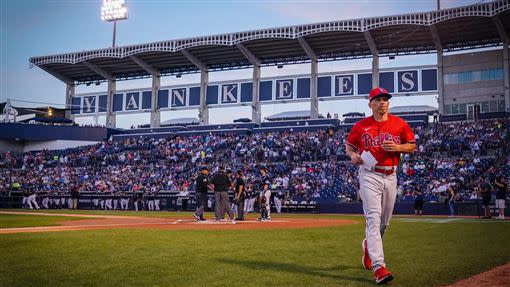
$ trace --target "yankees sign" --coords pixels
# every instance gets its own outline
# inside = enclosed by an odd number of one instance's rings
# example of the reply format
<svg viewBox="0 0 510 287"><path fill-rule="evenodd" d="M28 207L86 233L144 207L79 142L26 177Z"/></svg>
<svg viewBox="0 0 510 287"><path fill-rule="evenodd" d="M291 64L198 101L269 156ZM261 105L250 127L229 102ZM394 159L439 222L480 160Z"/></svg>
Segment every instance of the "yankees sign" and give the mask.
<svg viewBox="0 0 510 287"><path fill-rule="evenodd" d="M433 66L382 69L379 74L379 85L394 94L404 94L423 93L432 94L437 91L437 68ZM368 94L372 86L372 77L371 70L366 71L322 73L318 75L316 88L319 100L364 97ZM259 87L259 99L261 103L302 101L310 99L312 85L310 75L291 76L261 79ZM205 104L210 107L240 105L249 105L253 100L253 83L249 79L209 83L206 89ZM200 104L201 89L199 84L161 87L157 92L156 108L163 110L197 108ZM152 104L152 92L150 88L145 88L140 90L116 91L112 98L112 111L116 113L151 110ZM72 115L87 115L106 112L107 95L103 94L93 94L75 95L71 100L72 107L71 111Z"/></svg>

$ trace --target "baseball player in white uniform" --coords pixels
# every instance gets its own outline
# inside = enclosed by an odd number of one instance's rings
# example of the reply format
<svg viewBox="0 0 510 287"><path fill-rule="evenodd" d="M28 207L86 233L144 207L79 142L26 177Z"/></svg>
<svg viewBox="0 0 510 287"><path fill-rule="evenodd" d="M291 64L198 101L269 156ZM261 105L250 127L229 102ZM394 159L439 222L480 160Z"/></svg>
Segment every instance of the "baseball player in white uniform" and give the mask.
<svg viewBox="0 0 510 287"><path fill-rule="evenodd" d="M27 203L30 209L33 209L35 206L35 209L41 209L36 201L36 192L34 188L33 187L29 187L31 188L28 188L29 194L30 194L27 199Z"/></svg>
<svg viewBox="0 0 510 287"><path fill-rule="evenodd" d="M363 203L363 209L366 222L366 237L362 243L364 253L362 260L364 269L373 269L376 283L381 284L391 281L394 277L386 268L384 258L382 237L390 221L395 203L397 191L397 178L396 174L400 153L412 153L416 148L414 133L407 123L402 119L388 113L390 94L383 88L374 88L369 95L369 106L372 111L372 116L365 118L354 125L346 141L346 152L352 163L359 166L360 196Z"/></svg>
<svg viewBox="0 0 510 287"><path fill-rule="evenodd" d="M43 201L42 199L42 204L45 209L49 209L50 199L50 191L46 191L44 194Z"/></svg>
<svg viewBox="0 0 510 287"><path fill-rule="evenodd" d="M259 195L260 204L261 204L260 208L261 216L257 219L260 221L271 221L270 210L270 206L271 190L269 189L270 185L270 181L264 181L262 190Z"/></svg>
<svg viewBox="0 0 510 287"><path fill-rule="evenodd" d="M121 209L123 210L127 210L129 206L129 197L127 196L125 192L121 192L120 195L120 201Z"/></svg>
<svg viewBox="0 0 510 287"><path fill-rule="evenodd" d="M282 201L284 197L284 195L283 191L279 190L274 193L274 195L273 200L275 205L276 211L277 213L281 213L282 205Z"/></svg>

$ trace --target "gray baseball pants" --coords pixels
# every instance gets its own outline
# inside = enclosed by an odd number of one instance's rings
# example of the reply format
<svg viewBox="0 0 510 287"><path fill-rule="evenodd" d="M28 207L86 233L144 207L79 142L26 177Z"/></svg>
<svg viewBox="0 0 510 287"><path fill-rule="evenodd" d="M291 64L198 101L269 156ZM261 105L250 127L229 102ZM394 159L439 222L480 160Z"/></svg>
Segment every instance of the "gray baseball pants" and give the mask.
<svg viewBox="0 0 510 287"><path fill-rule="evenodd" d="M228 213L230 220L234 220L234 215L231 208L229 200L228 194L225 190L220 192L215 192L215 220L219 220L223 217L223 213L226 211Z"/></svg>

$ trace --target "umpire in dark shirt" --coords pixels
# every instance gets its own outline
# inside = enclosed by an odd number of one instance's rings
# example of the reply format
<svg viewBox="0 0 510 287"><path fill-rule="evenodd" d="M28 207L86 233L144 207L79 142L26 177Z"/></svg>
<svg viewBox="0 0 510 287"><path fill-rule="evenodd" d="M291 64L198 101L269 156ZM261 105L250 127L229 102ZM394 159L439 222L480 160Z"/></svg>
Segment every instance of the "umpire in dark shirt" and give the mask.
<svg viewBox="0 0 510 287"><path fill-rule="evenodd" d="M245 184L241 170L238 170L236 175L235 190L235 199L237 203L237 208L238 218L237 216L236 220L244 221L244 203L246 196L245 188Z"/></svg>
<svg viewBox="0 0 510 287"><path fill-rule="evenodd" d="M491 219L491 212L490 208L491 196L491 186L489 182L485 177L481 176L480 183L481 181L480 190L480 194L482 198L482 202L484 210L484 215L481 219Z"/></svg>
<svg viewBox="0 0 510 287"><path fill-rule="evenodd" d="M217 173L214 176L211 181L212 186L215 193L215 217L216 221L220 221L223 215L223 211L227 212L231 221L235 224L233 212L231 208L227 190L231 187L232 183L231 179L226 175L224 168L220 166Z"/></svg>
<svg viewBox="0 0 510 287"><path fill-rule="evenodd" d="M199 174L196 179L196 191L195 195L197 202L197 207L196 212L192 215L199 221L205 221L205 218L203 217L204 211L207 205L208 197L207 195L209 182L208 175L209 171L208 171L207 167L202 167Z"/></svg>

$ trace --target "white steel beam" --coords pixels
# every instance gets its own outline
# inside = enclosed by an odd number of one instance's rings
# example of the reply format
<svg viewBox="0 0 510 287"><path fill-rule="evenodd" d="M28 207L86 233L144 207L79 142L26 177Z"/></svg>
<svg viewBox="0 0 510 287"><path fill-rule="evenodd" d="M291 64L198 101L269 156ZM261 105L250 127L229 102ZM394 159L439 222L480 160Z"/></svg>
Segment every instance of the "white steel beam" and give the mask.
<svg viewBox="0 0 510 287"><path fill-rule="evenodd" d="M202 71L208 72L208 69L206 65L196 57L186 50L181 50L181 53L198 68Z"/></svg>
<svg viewBox="0 0 510 287"><path fill-rule="evenodd" d="M152 75L154 77L158 77L161 75L160 71L154 68L150 65L136 56L130 56L129 58L132 60L136 63L148 73Z"/></svg>
<svg viewBox="0 0 510 287"><path fill-rule="evenodd" d="M83 64L84 64L93 71L109 81L113 80L113 77L111 73L103 69L98 66L87 61L84 61Z"/></svg>
<svg viewBox="0 0 510 287"><path fill-rule="evenodd" d="M492 18L496 26L502 40L505 41L505 39L508 43L509 39L509 36L506 31L500 18L499 15L497 15L493 17Z"/></svg>
<svg viewBox="0 0 510 287"><path fill-rule="evenodd" d="M318 58L316 54L311 47L306 41L303 37L299 37L297 38L299 42L309 58L313 61L317 61Z"/></svg>
<svg viewBox="0 0 510 287"><path fill-rule="evenodd" d="M437 50L443 50L443 49L442 45L441 40L438 33L435 25L433 25L429 27L431 32L434 43Z"/></svg>
<svg viewBox="0 0 510 287"><path fill-rule="evenodd" d="M256 66L260 66L261 65L261 61L250 51L243 45L241 44L236 44L236 47L239 49L252 65Z"/></svg>

